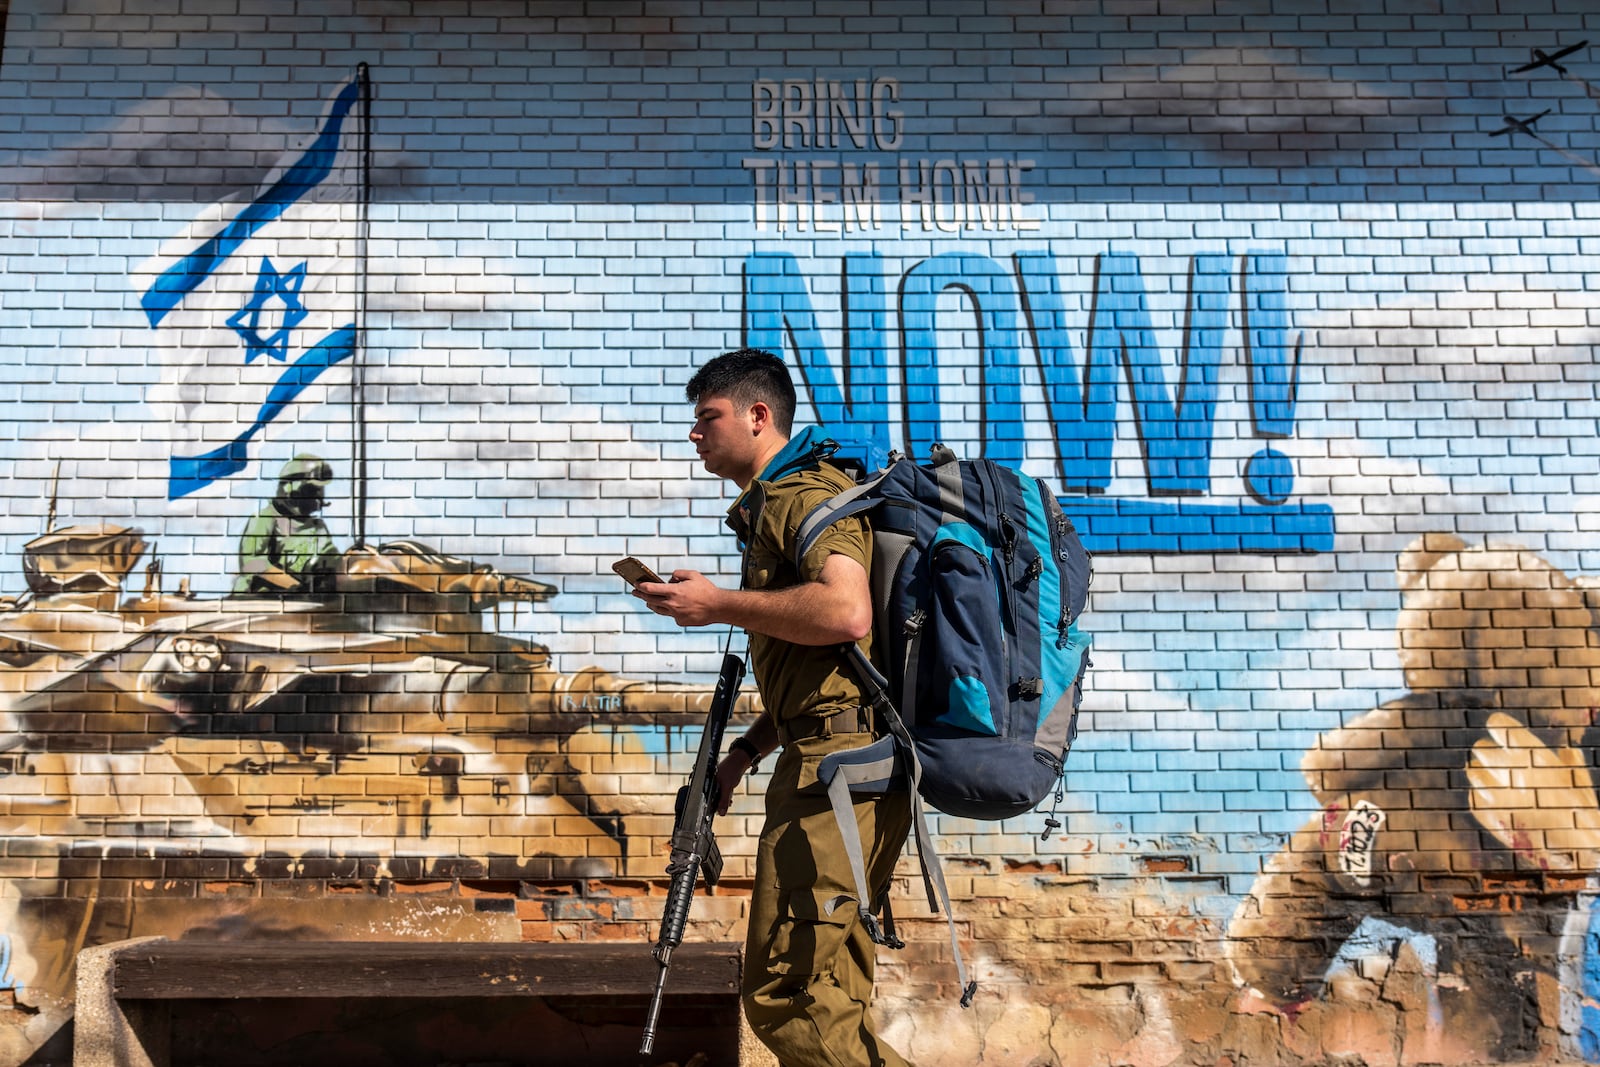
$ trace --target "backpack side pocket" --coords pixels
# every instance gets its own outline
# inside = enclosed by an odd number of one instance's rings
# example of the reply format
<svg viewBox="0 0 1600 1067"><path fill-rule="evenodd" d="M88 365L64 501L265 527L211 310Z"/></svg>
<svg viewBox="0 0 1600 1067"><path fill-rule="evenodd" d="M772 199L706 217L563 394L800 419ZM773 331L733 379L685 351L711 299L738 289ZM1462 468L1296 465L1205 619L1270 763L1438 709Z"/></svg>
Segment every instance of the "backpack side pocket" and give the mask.
<svg viewBox="0 0 1600 1067"><path fill-rule="evenodd" d="M1005 635L985 625L999 619L997 600L1000 593L989 547L972 525L957 522L939 528L928 553L931 604L919 664L922 675L918 688L926 707L933 709L932 721L971 732L997 737L1006 721L1007 689Z"/></svg>

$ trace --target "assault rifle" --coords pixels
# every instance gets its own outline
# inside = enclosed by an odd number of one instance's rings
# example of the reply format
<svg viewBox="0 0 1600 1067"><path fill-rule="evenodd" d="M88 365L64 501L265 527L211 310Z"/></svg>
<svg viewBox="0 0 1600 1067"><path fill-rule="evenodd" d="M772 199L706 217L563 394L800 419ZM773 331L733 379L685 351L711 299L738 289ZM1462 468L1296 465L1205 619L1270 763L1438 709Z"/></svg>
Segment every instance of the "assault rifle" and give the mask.
<svg viewBox="0 0 1600 1067"><path fill-rule="evenodd" d="M667 874L672 878L658 940L652 953L660 967L645 1026L640 1055L651 1054L672 953L683 940L698 875L703 872L708 887L718 883L724 862L711 829L719 798L716 773L722 747L722 740L746 670L741 658L726 652L689 783L678 790Z"/></svg>

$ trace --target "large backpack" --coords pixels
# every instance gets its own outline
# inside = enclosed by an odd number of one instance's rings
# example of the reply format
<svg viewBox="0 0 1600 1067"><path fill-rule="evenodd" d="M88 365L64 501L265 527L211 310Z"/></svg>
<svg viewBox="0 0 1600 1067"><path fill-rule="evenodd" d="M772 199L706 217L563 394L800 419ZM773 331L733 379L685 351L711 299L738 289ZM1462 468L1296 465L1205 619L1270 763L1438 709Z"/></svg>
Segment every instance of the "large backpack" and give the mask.
<svg viewBox="0 0 1600 1067"><path fill-rule="evenodd" d="M874 640L885 672L879 672L853 644L846 647L888 734L873 745L828 756L821 768L858 881L858 906L869 933L880 943L890 943L871 914L860 844L853 831L850 792L877 792L903 783L912 790L915 833L931 906L950 914L947 891L918 797L947 814L983 820L1005 819L1032 809L1059 785L1075 731L1091 637L1076 625L1087 598L1092 561L1052 493L1041 481L989 460L963 461L939 445L926 466L904 457L811 510L801 523L794 558L801 559L829 525L849 515L864 515L873 533ZM966 977L951 921L951 936L966 1005L976 987Z"/></svg>

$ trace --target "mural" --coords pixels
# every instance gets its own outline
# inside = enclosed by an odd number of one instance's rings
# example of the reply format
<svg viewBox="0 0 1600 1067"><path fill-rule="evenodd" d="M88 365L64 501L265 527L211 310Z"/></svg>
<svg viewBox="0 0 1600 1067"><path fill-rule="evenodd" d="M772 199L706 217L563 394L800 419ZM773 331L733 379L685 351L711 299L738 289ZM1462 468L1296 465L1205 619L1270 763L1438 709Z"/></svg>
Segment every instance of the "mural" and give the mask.
<svg viewBox="0 0 1600 1067"><path fill-rule="evenodd" d="M819 417L868 468L880 466L887 451L890 393L885 351L902 352L904 449L922 457L960 421L944 414L953 405L941 381L951 323L974 322L982 339L981 446L986 456L1015 465L1027 460L1029 435L1023 399L1025 370L1038 376L1054 447L1053 482L1064 487L1064 506L1093 552L1315 552L1333 547L1332 507L1291 501L1295 474L1289 456L1267 445L1247 458L1238 472L1249 502L1212 502L1213 454L1229 305L1235 310L1253 434L1269 441L1292 437L1303 338L1289 339L1284 310L1284 256L1272 254L1195 256L1186 264L1180 359L1167 358L1156 340L1139 259L1116 252L1095 256L1087 288L1088 324L1080 358L1065 324L1068 280L1053 254L1018 251L1005 266L977 253L948 252L914 263L898 282L898 338L873 325L890 321L883 261L876 255L846 256L842 307L847 357L838 361L822 342L806 285L792 254L757 251L744 261L744 343L774 351L794 350ZM1139 443L1145 493L1138 496L1110 497L1123 375ZM1179 378L1169 392L1165 367L1177 366Z"/></svg>
<svg viewBox="0 0 1600 1067"><path fill-rule="evenodd" d="M1438 993L1448 1007L1448 1028L1469 1046L1509 1053L1519 1044L1528 971L1555 976L1560 966L1543 908L1578 906L1600 861L1593 731L1600 663L1599 586L1578 584L1533 552L1511 547L1468 545L1451 534L1419 538L1398 560L1403 601L1395 633L1408 692L1319 738L1301 765L1322 810L1292 836L1257 881L1228 928L1232 969L1251 993L1286 1009L1318 995L1350 937L1375 920L1388 924L1391 937L1425 939L1437 974L1454 976ZM1524 962L1525 970L1495 966L1507 958Z"/></svg>
<svg viewBox="0 0 1600 1067"><path fill-rule="evenodd" d="M672 797L688 768L726 634L680 630L640 609L608 567L623 555L734 580L724 487L695 464L681 384L705 356L747 343L784 353L803 409L866 464L939 441L1045 478L1095 554L1095 666L1054 829L1039 814L996 824L935 820L978 1002L957 1008L944 922L924 909L909 856L895 902L905 948L882 959L883 1030L918 1063L1033 1065L1600 1062L1600 930L1590 922L1599 868L1600 553L1595 552L1600 94L1591 80L1600 14L1558 2L1542 14L1424 10L1400 0L1349 16L1246 9L963 11L665 10L644 4L573 4L560 16L449 2L271 14L129 0L12 0L0 76L0 458L10 489L0 511L0 982L0 1063L66 1063L75 952L120 937L614 940L647 953L659 916ZM761 779L717 826L729 867L715 894L696 898L693 939L740 937Z"/></svg>
<svg viewBox="0 0 1600 1067"><path fill-rule="evenodd" d="M250 880L335 876L371 880L562 879L633 874L655 860L633 818L656 813L618 793L619 775L650 779L656 774L640 743L631 757L598 722L616 716L632 728L688 729L704 717L709 687L622 679L595 668L561 673L544 646L487 630L483 616L513 603L548 601L556 588L402 541L324 557L323 588L206 598L162 589L160 560L150 560L138 593L123 586L150 547L137 529L102 524L59 526L24 546L26 592L4 601L0 627L8 735L0 793L6 839L30 842L29 855L60 858L57 886L74 858L208 857L211 870ZM13 987L58 1004L70 1002L71 956L84 938L57 940L22 904L8 929L27 949L6 961ZM40 861L27 894L50 897L50 864ZM259 576L247 531L239 583ZM136 904L119 937L142 929ZM288 466L285 484L298 485L298 459Z"/></svg>

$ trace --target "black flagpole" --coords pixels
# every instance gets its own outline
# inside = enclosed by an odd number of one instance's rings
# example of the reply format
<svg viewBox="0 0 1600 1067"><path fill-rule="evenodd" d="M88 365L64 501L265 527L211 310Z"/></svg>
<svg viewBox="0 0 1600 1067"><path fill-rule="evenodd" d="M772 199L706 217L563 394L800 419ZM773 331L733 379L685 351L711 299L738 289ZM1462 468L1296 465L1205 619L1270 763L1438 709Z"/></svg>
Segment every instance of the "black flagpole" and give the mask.
<svg viewBox="0 0 1600 1067"><path fill-rule="evenodd" d="M352 418L354 545L358 548L364 547L366 530L367 488L367 452L364 383L364 368L366 348L366 315L368 299L368 266L369 210L372 187L372 149L371 126L372 87L368 64L364 62L358 65L361 99L360 150L361 158L361 186L357 232L358 287L357 296L356 343L352 364Z"/></svg>

